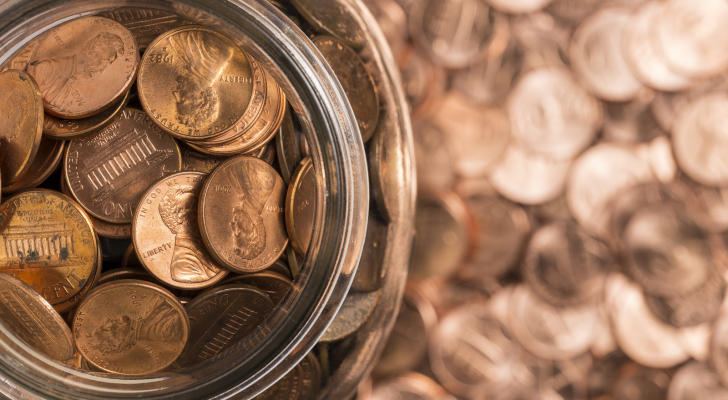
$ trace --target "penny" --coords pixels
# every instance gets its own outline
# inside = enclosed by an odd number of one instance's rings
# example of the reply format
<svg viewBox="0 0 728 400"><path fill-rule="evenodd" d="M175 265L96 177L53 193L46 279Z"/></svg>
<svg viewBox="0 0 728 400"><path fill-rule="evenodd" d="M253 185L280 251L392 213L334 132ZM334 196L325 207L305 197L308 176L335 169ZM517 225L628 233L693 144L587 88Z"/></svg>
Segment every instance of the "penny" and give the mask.
<svg viewBox="0 0 728 400"><path fill-rule="evenodd" d="M8 186L16 181L30 169L40 143L44 116L41 97L38 87L34 80L26 73L18 70L8 70L0 74L0 85L3 89L0 95L0 113L3 117L0 123L0 171L4 185Z"/></svg>
<svg viewBox="0 0 728 400"><path fill-rule="evenodd" d="M6 200L0 207L0 233L2 237L2 249L0 253L0 270L22 280L31 286L53 306L59 305L72 298L81 291L86 284L92 280L97 269L98 253L98 242L89 220L81 208L71 200L60 193L44 189L35 189L20 193ZM62 307L55 307L60 312L67 310Z"/></svg>
<svg viewBox="0 0 728 400"><path fill-rule="evenodd" d="M313 42L331 67L340 83L351 105L363 141L366 142L372 137L378 122L380 110L379 103L379 96L373 79L363 62L355 52L337 39L325 36L318 36L313 38Z"/></svg>
<svg viewBox="0 0 728 400"><path fill-rule="evenodd" d="M682 400L715 399L728 398L728 389L722 384L718 375L707 363L695 361L692 361L679 369L670 382L667 393L667 400Z"/></svg>
<svg viewBox="0 0 728 400"><path fill-rule="evenodd" d="M397 317L381 356L371 373L376 376L391 376L412 369L422 363L427 351L427 339L437 323L437 316L431 303L423 296L409 286L405 290Z"/></svg>
<svg viewBox="0 0 728 400"><path fill-rule="evenodd" d="M172 173L178 172L181 167L181 158L179 149L173 138L161 130L144 111L126 108L114 123L105 129L85 138L72 140L67 147L63 166L68 187L71 193L88 212L95 217L111 223L130 223L137 205L142 195L152 183Z"/></svg>
<svg viewBox="0 0 728 400"><path fill-rule="evenodd" d="M320 364L313 352L309 352L301 361L299 365L302 371L302 390L299 399L304 400L313 400L319 391L322 383L322 373Z"/></svg>
<svg viewBox="0 0 728 400"><path fill-rule="evenodd" d="M370 207L364 243L358 266L351 285L351 289L361 292L370 292L378 290L384 285L387 273L386 264L384 261L389 226L377 212Z"/></svg>
<svg viewBox="0 0 728 400"><path fill-rule="evenodd" d="M100 275L97 285L99 286L114 281L126 279L145 281L151 283L155 283L157 282L152 275L142 268L127 268L123 267L121 268L116 268L105 272Z"/></svg>
<svg viewBox="0 0 728 400"><path fill-rule="evenodd" d="M254 86L264 84L261 71L255 74L248 55L223 36L210 29L199 26L188 26L171 30L159 36L147 49L142 60L137 84L141 103L154 122L171 135L184 140L203 140L221 135L244 121L246 125L256 119L259 113L248 114L248 109L253 103Z"/></svg>
<svg viewBox="0 0 728 400"><path fill-rule="evenodd" d="M431 379L418 373L411 372L377 385L368 399L373 400L403 399L412 400L454 400L454 397L449 394L441 387Z"/></svg>
<svg viewBox="0 0 728 400"><path fill-rule="evenodd" d="M358 330L370 316L380 296L380 292L361 293L349 292L333 320L319 340L321 342L332 342L342 339Z"/></svg>
<svg viewBox="0 0 728 400"><path fill-rule="evenodd" d="M98 251L97 261L95 265L95 271L93 275L81 289L81 290L72 297L63 302L54 305L54 309L61 313L71 310L67 313L72 316L78 308L77 307L81 301L85 298L88 293L97 286L101 276L101 271L103 267L103 249L99 240Z"/></svg>
<svg viewBox="0 0 728 400"><path fill-rule="evenodd" d="M128 247L123 256L121 262L121 269L134 268L143 269L143 267L137 256L137 254L133 243L128 246Z"/></svg>
<svg viewBox="0 0 728 400"><path fill-rule="evenodd" d="M379 125L374 136L369 143L369 152L368 156L369 168L370 190L380 216L387 222L395 221L399 219L400 210L398 206L399 187L400 181L398 177L405 174L405 169L400 161L399 150L403 144L398 142L397 137L394 133L398 131L396 119L390 118L385 113L385 118L380 119Z"/></svg>
<svg viewBox="0 0 728 400"><path fill-rule="evenodd" d="M630 276L641 285L646 293L661 296L674 296L689 292L695 289L706 280L714 267L708 235L686 211L677 207L664 206L645 209L638 212L631 218L624 231L625 253L625 266Z"/></svg>
<svg viewBox="0 0 728 400"><path fill-rule="evenodd" d="M573 307L565 307L557 308L541 300L525 285L518 285L509 299L509 307L510 313L509 326L515 336L524 347L533 354L541 358L549 360L564 360L574 357L587 351L595 338L598 325L598 312L595 304L584 303Z"/></svg>
<svg viewBox="0 0 728 400"><path fill-rule="evenodd" d="M638 399L666 399L668 387L670 383L670 376L661 370L651 369L643 369L632 376L615 388L614 400L634 400L636 395Z"/></svg>
<svg viewBox="0 0 728 400"><path fill-rule="evenodd" d="M441 322L430 336L428 356L432 370L440 383L451 392L463 397L471 397L484 392L491 382L495 381L503 370L512 362L518 352L519 345L508 328L489 308L489 304L477 302L466 305L451 311Z"/></svg>
<svg viewBox="0 0 728 400"><path fill-rule="evenodd" d="M449 189L453 186L455 179L455 152L450 137L443 132L439 127L428 121L421 121L414 124L413 129L414 148L416 160L429 160L426 162L416 162L416 172L418 186L419 190L445 190Z"/></svg>
<svg viewBox="0 0 728 400"><path fill-rule="evenodd" d="M6 327L31 347L53 359L60 361L65 361L73 358L74 346L72 334L65 322L49 303L38 294L36 290L21 280L3 272L0 276L0 318Z"/></svg>
<svg viewBox="0 0 728 400"><path fill-rule="evenodd" d="M415 229L417 233L414 244L411 274L422 278L441 277L447 277L454 273L468 255L471 245L471 228L469 224L469 216L465 205L461 199L453 193L443 194L429 194L425 193L418 196L416 205L415 220Z"/></svg>
<svg viewBox="0 0 728 400"><path fill-rule="evenodd" d="M606 274L612 266L613 258L605 245L574 223L556 222L539 228L532 237L525 255L522 271L525 281L533 292L543 300L558 307L571 306L595 301L601 295Z"/></svg>
<svg viewBox="0 0 728 400"><path fill-rule="evenodd" d="M679 113L673 131L672 139L676 160L681 169L691 178L700 183L710 186L724 186L728 181L728 164L722 155L726 149L728 134L721 110L728 106L728 95L719 92L701 97L695 100Z"/></svg>
<svg viewBox="0 0 728 400"><path fill-rule="evenodd" d="M643 82L656 89L666 91L676 91L685 89L691 85L692 80L673 71L665 60L661 50L655 39L654 30L666 4L655 1L649 1L642 4L627 22L624 32L625 58L634 74Z"/></svg>
<svg viewBox="0 0 728 400"><path fill-rule="evenodd" d="M272 313L275 306L265 293L259 290L242 285L225 285L213 289L200 295L187 305L186 310L189 316L190 326L190 332L186 347L175 363L175 367L182 368L189 367L211 359L240 343L262 324Z"/></svg>
<svg viewBox="0 0 728 400"><path fill-rule="evenodd" d="M411 108L411 112L412 116L426 116L432 111L444 92L446 87L446 76L444 70L440 67L433 64L425 57L413 49L411 49L403 64L400 68L400 72L402 80L402 84L407 101Z"/></svg>
<svg viewBox="0 0 728 400"><path fill-rule="evenodd" d="M492 185L501 195L514 202L533 205L543 203L554 199L563 193L571 164L571 160L557 160L535 153L530 153L517 146L510 144L507 148L504 155L496 166L491 171L489 178Z"/></svg>
<svg viewBox="0 0 728 400"><path fill-rule="evenodd" d="M289 279L293 279L290 268L286 260L286 252L278 260L267 269L267 271L276 273L284 276Z"/></svg>
<svg viewBox="0 0 728 400"><path fill-rule="evenodd" d="M75 19L52 29L45 33L29 63L27 71L38 83L43 100L45 111L49 114L60 118L73 119L85 118L102 112L118 102L128 91L135 79L139 61L138 45L130 31L117 22L103 17L88 16Z"/></svg>
<svg viewBox="0 0 728 400"><path fill-rule="evenodd" d="M294 171L299 165L303 158L300 151L301 143L301 134L295 129L293 111L290 105L287 105L283 119L279 128L279 132L275 137L279 166L283 180L288 184Z"/></svg>
<svg viewBox="0 0 728 400"><path fill-rule="evenodd" d="M495 12L482 0L428 0L419 2L415 2L409 12L409 22L410 32L415 44L435 62L449 68L462 68L484 55L491 42L497 17Z"/></svg>
<svg viewBox="0 0 728 400"><path fill-rule="evenodd" d="M728 5L718 0L703 1L698 4L683 0L676 0L665 4L653 30L658 45L671 69L683 75L691 77L708 76L724 70L728 65L728 55L721 51L724 45L723 41L714 39L726 37L728 27L723 23L728 17Z"/></svg>
<svg viewBox="0 0 728 400"><path fill-rule="evenodd" d="M232 277L223 281L223 285L234 284L240 284L250 286L258 289L264 292L272 300L275 305L279 305L286 296L292 289L297 290L296 287L288 277L279 273L270 271L264 271L257 273Z"/></svg>
<svg viewBox="0 0 728 400"><path fill-rule="evenodd" d="M333 2L322 0L292 0L291 2L294 6L309 23L316 29L333 36L344 43L344 45L352 48L358 50L365 46L366 39L360 25L359 21L353 17L354 14L343 3Z"/></svg>
<svg viewBox="0 0 728 400"><path fill-rule="evenodd" d="M693 326L712 321L717 315L724 300L726 289L726 283L723 277L712 274L699 286L690 292L681 295L657 296L645 295L646 304L652 313L662 321L677 327Z"/></svg>
<svg viewBox="0 0 728 400"><path fill-rule="evenodd" d="M488 4L494 8L502 12L512 14L519 14L535 12L547 6L552 0L517 0L513 1L505 0L487 0Z"/></svg>
<svg viewBox="0 0 728 400"><path fill-rule="evenodd" d="M235 272L246 273L261 271L274 263L284 251L288 240L286 233L284 212L285 202L285 184L278 174L271 166L260 160L249 156L239 156L230 159L220 165L209 176L205 182L199 197L199 224L204 242L212 255L219 262Z"/></svg>
<svg viewBox="0 0 728 400"><path fill-rule="evenodd" d="M15 54L10 59L0 66L0 72L4 72L9 69L25 71L30 60L30 59L37 48L39 40L37 39L30 42L24 47Z"/></svg>
<svg viewBox="0 0 728 400"><path fill-rule="evenodd" d="M182 166L181 170L187 172L200 172L208 174L227 158L212 156L201 153L182 143L178 143L180 149L182 162Z"/></svg>
<svg viewBox="0 0 728 400"><path fill-rule="evenodd" d="M285 221L289 239L295 251L302 256L306 254L312 237L316 205L316 178L311 157L306 157L294 172L287 190L285 209Z"/></svg>
<svg viewBox="0 0 728 400"><path fill-rule="evenodd" d="M171 13L148 9L126 8L122 8L100 13L97 15L117 21L129 30L135 38L140 51L144 51L158 36L170 30L181 26L194 24L193 22Z"/></svg>
<svg viewBox="0 0 728 400"><path fill-rule="evenodd" d="M45 137L60 140L67 140L78 139L89 136L104 129L116 121L117 121L121 113L126 107L130 96L128 91L123 98L107 109L95 115L80 119L61 119L48 114L44 115L43 133Z"/></svg>
<svg viewBox="0 0 728 400"><path fill-rule="evenodd" d="M286 262L289 268L290 275L292 279L296 277L300 271L300 267L303 261L299 259L289 242L285 250Z"/></svg>
<svg viewBox="0 0 728 400"><path fill-rule="evenodd" d="M3 193L13 193L28 189L35 188L48 178L58 167L63 156L65 145L65 141L57 141L48 139L44 137L41 140L35 157L32 162L28 171L22 175L13 183L8 186L2 188Z"/></svg>
<svg viewBox="0 0 728 400"><path fill-rule="evenodd" d="M465 177L484 176L490 171L504 153L510 140L510 127L507 114L502 109L481 107L455 94L449 94L441 103L434 122L450 137L450 142L455 146L455 167L458 174Z"/></svg>
<svg viewBox="0 0 728 400"><path fill-rule="evenodd" d="M298 400L298 397L302 390L303 382L303 370L300 365L296 365L279 380L256 397L257 400L277 400L281 399L290 400Z"/></svg>
<svg viewBox="0 0 728 400"><path fill-rule="evenodd" d="M496 277L502 275L515 265L520 256L525 240L531 229L527 214L522 208L506 200L496 196L478 195L473 195L465 198L465 202L472 214L476 227L475 249L471 260L463 266L463 274L471 278L488 277Z"/></svg>
<svg viewBox="0 0 728 400"><path fill-rule="evenodd" d="M601 106L598 101L578 85L568 71L543 69L530 72L524 76L510 94L507 103L507 110L510 120L511 130L514 140L526 150L556 159L570 159L579 153L593 141L602 121Z"/></svg>
<svg viewBox="0 0 728 400"><path fill-rule="evenodd" d="M126 375L138 375L160 371L173 363L180 355L188 340L190 329L190 322L183 307L172 294L158 286L147 282L131 280L119 280L98 287L81 303L74 319L72 331L79 351L90 364L104 371Z"/></svg>
<svg viewBox="0 0 728 400"><path fill-rule="evenodd" d="M132 236L138 257L145 269L161 281L170 286L181 289L199 289L211 286L223 279L229 271L218 265L208 252L201 237L198 225L198 198L204 182L205 174L197 172L181 172L162 179L153 184L141 197L133 219L132 228Z"/></svg>
<svg viewBox="0 0 728 400"><path fill-rule="evenodd" d="M603 142L585 151L574 163L569 174L567 189L567 199L574 218L589 232L600 238L605 238L608 232L609 214L608 204L621 193L633 186L653 180L653 175L648 165L639 158L634 148L619 146Z"/></svg>

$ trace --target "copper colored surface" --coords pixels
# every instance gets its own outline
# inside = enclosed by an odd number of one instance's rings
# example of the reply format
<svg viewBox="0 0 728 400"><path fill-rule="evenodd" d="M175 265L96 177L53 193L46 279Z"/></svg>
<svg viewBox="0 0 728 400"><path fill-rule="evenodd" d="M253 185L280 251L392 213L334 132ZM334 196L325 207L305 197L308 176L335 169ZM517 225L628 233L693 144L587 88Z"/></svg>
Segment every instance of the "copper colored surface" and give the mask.
<svg viewBox="0 0 728 400"><path fill-rule="evenodd" d="M114 20L118 22L131 31L134 36L141 51L143 51L162 33L181 26L194 24L193 22L185 19L177 15L155 10L132 8L123 8L101 13L98 15Z"/></svg>
<svg viewBox="0 0 728 400"><path fill-rule="evenodd" d="M62 158L65 146L65 141L58 141L42 138L38 150L29 170L11 185L2 188L3 192L12 193L36 187L48 178L58 167Z"/></svg>
<svg viewBox="0 0 728 400"><path fill-rule="evenodd" d="M304 256L308 249L313 231L313 226L315 214L316 200L316 179L311 158L307 157L302 162L294 173L287 190L285 210L285 216L286 226L289 238L294 249L299 255Z"/></svg>
<svg viewBox="0 0 728 400"><path fill-rule="evenodd" d="M278 305L292 289L296 288L291 280L287 277L278 273L270 271L263 271L258 273L235 276L228 279L222 283L226 285L231 284L240 284L250 286L258 289L266 293L273 302Z"/></svg>
<svg viewBox="0 0 728 400"><path fill-rule="evenodd" d="M121 113L125 109L129 96L129 91L123 98L107 109L95 115L86 118L78 119L62 119L46 114L44 117L43 134L47 137L53 139L64 140L79 139L91 135L104 129L116 121Z"/></svg>

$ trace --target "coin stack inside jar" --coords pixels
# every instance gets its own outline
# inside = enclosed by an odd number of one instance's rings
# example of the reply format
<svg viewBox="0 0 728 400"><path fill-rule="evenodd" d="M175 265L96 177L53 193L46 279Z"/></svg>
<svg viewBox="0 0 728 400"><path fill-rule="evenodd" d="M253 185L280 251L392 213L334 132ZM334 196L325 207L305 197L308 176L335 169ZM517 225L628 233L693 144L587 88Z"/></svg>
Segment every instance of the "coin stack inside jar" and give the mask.
<svg viewBox="0 0 728 400"><path fill-rule="evenodd" d="M139 376L180 371L215 358L266 329L265 320L300 287L297 279L312 241L319 180L299 121L277 81L254 57L219 32L165 12L128 8L77 18L49 30L13 57L0 72L0 135L2 190L5 198L0 208L0 271L0 282L7 290L0 295L0 319L36 351L78 369L115 375ZM349 97L363 141L386 136L378 123L381 111L377 82L363 52L370 48L359 29L340 27L317 2L298 1L293 4L275 4L297 21L327 60ZM340 341L360 326L378 299L382 279L380 247L367 252L370 262L361 271L339 315L321 340L326 343ZM318 354L311 353L263 397L276 398L290 392L302 399L313 397L323 378ZM371 216L380 224L375 241L382 241L390 220L383 189L376 187Z"/></svg>
<svg viewBox="0 0 728 400"><path fill-rule="evenodd" d="M728 398L728 310L725 305L728 171L725 164L728 134L722 119L728 106L726 38L728 3L722 1L482 0L367 0L397 58L411 107L419 189L414 258L405 296L391 338L370 379L361 385L358 398L475 399L653 399Z"/></svg>

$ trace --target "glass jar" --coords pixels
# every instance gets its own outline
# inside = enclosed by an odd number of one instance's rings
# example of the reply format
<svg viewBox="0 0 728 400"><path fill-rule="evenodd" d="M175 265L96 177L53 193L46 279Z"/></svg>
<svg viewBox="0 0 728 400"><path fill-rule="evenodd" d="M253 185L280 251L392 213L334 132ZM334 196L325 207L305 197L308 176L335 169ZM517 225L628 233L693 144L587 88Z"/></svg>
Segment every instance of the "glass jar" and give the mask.
<svg viewBox="0 0 728 400"><path fill-rule="evenodd" d="M330 68L301 31L279 11L264 0L237 0L225 2L214 0L79 1L57 0L9 0L0 5L0 64L5 63L33 40L51 28L75 18L123 7L135 7L174 13L222 33L262 63L282 87L302 126L317 176L317 191L314 230L308 254L295 281L295 285L261 330L216 359L184 370L134 378L82 371L54 362L25 344L0 322L0 391L13 398L93 399L106 398L153 398L157 399L242 398L253 397L278 380L311 350L336 314L351 284L365 239L370 193L366 155L353 113L344 93ZM363 5L354 0L342 0L346 7L361 25L368 43L368 59L381 74L379 82L380 96L388 106L381 123L388 133L383 139L388 149L380 157L385 163L388 179L387 197L390 219L385 265L387 275L379 303L361 331L377 332L360 345L357 332L356 354L351 354L353 376L342 377L335 370L322 390L326 393L352 393L358 381L371 366L384 344L402 295L413 235L414 191L411 131L396 67L381 33Z"/></svg>

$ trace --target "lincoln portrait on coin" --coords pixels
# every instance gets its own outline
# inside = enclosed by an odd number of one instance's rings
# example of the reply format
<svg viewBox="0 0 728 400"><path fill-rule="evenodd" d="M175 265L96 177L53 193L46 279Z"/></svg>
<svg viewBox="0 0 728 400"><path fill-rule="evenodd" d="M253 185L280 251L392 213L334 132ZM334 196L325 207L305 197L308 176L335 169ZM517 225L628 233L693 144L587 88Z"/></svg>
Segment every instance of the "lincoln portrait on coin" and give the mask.
<svg viewBox="0 0 728 400"><path fill-rule="evenodd" d="M209 258L200 250L205 248L201 241L197 221L197 198L194 194L194 189L191 185L169 189L160 202L158 209L161 219L167 227L175 236L175 244L170 265L170 273L173 280L180 282L204 282L216 276L221 270L216 266L209 262Z"/></svg>
<svg viewBox="0 0 728 400"><path fill-rule="evenodd" d="M239 203L233 210L233 219L230 223L234 240L234 253L243 259L252 260L262 253L265 248L266 240L266 231L262 217L265 206L275 187L276 177L274 172L263 168L258 168L252 163L243 163L240 169L232 168L228 169L229 179L237 190Z"/></svg>
<svg viewBox="0 0 728 400"><path fill-rule="evenodd" d="M90 79L99 74L103 74L105 69L125 54L124 45L120 37L105 31L90 39L84 44L79 53L67 56L34 61L28 66L28 73L34 77L38 84L44 101L55 107L61 107L68 102L75 83L79 79Z"/></svg>
<svg viewBox="0 0 728 400"><path fill-rule="evenodd" d="M177 116L178 122L188 127L199 128L211 124L217 117L219 113L219 98L214 86L233 54L234 48L223 40L212 34L199 31L184 31L172 36L168 39L170 46L176 55L183 63L183 71L177 78L177 86L173 94L176 100Z"/></svg>
<svg viewBox="0 0 728 400"><path fill-rule="evenodd" d="M131 349L139 340L155 342L165 342L178 341L182 339L182 324L179 312L172 307L167 301L159 297L152 297L146 306L140 317L134 320L125 315L115 318L109 318L92 332L89 342L91 347L105 355L123 353Z"/></svg>

